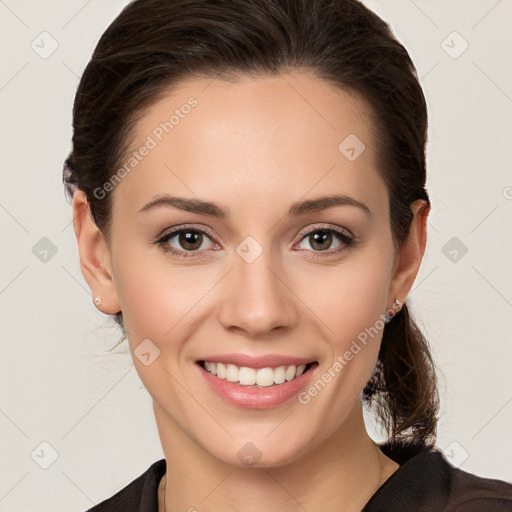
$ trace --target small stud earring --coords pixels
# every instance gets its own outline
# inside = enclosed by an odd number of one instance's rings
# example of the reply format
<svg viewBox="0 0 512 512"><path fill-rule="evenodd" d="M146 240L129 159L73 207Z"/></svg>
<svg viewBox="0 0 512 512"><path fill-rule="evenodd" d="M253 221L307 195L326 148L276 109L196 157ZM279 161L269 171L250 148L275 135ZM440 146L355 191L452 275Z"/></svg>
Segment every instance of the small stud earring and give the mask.
<svg viewBox="0 0 512 512"><path fill-rule="evenodd" d="M103 301L102 302L102 298L99 296L96 297L95 296L93 301L96 306L97 306L101 305Z"/></svg>
<svg viewBox="0 0 512 512"><path fill-rule="evenodd" d="M403 303L397 299L395 298L394 304L393 304L392 308L387 311L385 315L385 319L386 323L392 320L398 313L401 309L403 305ZM391 314L389 313L393 311L393 310L395 311Z"/></svg>

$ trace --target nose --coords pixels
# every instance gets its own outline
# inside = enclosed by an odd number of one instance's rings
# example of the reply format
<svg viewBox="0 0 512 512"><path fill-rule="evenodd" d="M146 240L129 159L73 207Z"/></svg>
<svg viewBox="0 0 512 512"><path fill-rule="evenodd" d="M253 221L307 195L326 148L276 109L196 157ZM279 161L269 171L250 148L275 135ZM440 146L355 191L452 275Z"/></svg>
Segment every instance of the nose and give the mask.
<svg viewBox="0 0 512 512"><path fill-rule="evenodd" d="M298 319L298 300L293 293L293 285L287 277L286 273L272 257L269 250L264 250L255 261L249 263L237 254L234 255L234 267L223 283L223 296L220 311L220 321L224 328L233 331L239 331L250 337L261 337L273 331L294 327Z"/></svg>

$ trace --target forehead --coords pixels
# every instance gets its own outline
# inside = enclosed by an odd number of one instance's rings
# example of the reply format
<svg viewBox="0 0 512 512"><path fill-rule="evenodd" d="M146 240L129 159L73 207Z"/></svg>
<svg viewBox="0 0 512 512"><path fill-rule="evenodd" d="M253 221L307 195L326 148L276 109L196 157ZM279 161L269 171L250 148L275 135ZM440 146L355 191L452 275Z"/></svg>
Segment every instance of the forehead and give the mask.
<svg viewBox="0 0 512 512"><path fill-rule="evenodd" d="M378 201L385 189L377 171L373 128L367 103L357 95L340 89L321 79L306 73L294 73L254 78L242 77L235 81L193 78L182 81L148 109L135 126L131 151L137 151L145 146L150 148L123 180L113 191L138 206L160 193L180 192L188 196L195 195L208 198L224 197L230 189L234 200L238 195L250 193L254 200L287 199L291 202L308 194L316 195L327 192L351 193L370 202ZM261 198L256 198L256 191L261 191Z"/></svg>

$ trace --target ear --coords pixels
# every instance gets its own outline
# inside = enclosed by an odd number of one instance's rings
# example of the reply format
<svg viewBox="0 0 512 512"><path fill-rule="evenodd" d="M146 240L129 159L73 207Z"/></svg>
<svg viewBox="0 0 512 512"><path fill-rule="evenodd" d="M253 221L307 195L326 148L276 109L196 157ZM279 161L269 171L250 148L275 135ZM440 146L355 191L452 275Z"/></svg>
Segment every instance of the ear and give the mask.
<svg viewBox="0 0 512 512"><path fill-rule="evenodd" d="M98 306L101 311L107 314L113 315L121 310L120 304L113 276L111 263L110 250L103 235L94 222L91 215L89 205L85 194L81 189L74 192L72 205L73 211L73 224L79 251L81 271L91 290L93 297L100 296L102 300L101 306Z"/></svg>
<svg viewBox="0 0 512 512"><path fill-rule="evenodd" d="M430 207L426 200L420 199L411 203L410 207L414 217L411 223L408 238L405 240L400 248L395 269L390 288L391 294L389 298L389 303L393 303L396 298L402 302L406 299L413 285L419 270L425 250L427 238L427 219L430 212Z"/></svg>

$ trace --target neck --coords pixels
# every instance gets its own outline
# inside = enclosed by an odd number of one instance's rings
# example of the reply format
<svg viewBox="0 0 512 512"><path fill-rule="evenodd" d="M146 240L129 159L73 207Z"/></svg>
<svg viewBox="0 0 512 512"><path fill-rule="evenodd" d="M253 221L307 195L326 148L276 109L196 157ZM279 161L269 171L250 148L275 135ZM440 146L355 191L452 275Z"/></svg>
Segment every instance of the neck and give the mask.
<svg viewBox="0 0 512 512"><path fill-rule="evenodd" d="M340 430L301 459L280 467L262 468L240 468L227 464L212 456L186 435L158 406L154 404L155 415L165 457L167 461L167 472L160 485L159 502L159 512L173 512L187 510L211 510L259 512L276 508L284 512L295 512L301 509L311 512L344 511L360 511L375 492L399 466L381 452L366 431L361 406L358 402Z"/></svg>

